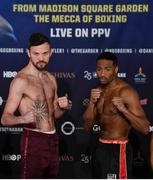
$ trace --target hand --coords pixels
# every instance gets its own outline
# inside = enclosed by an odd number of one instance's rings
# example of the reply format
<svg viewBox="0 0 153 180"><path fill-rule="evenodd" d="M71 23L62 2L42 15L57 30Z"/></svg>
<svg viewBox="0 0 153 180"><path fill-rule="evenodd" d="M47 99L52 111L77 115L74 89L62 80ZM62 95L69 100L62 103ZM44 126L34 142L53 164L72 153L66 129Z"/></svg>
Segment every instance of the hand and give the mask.
<svg viewBox="0 0 153 180"><path fill-rule="evenodd" d="M35 113L32 109L31 111L29 111L25 114L22 116L24 124L35 123L36 122L36 118Z"/></svg>
<svg viewBox="0 0 153 180"><path fill-rule="evenodd" d="M97 89L93 89L91 90L90 101L91 103L96 104L101 95L102 91L100 88L95 88Z"/></svg>
<svg viewBox="0 0 153 180"><path fill-rule="evenodd" d="M127 110L127 109L122 98L120 97L114 97L112 100L113 104L119 111L124 112Z"/></svg>
<svg viewBox="0 0 153 180"><path fill-rule="evenodd" d="M61 97L57 99L58 104L61 109L67 110L68 108L69 103L68 102L68 96L66 93L65 96Z"/></svg>

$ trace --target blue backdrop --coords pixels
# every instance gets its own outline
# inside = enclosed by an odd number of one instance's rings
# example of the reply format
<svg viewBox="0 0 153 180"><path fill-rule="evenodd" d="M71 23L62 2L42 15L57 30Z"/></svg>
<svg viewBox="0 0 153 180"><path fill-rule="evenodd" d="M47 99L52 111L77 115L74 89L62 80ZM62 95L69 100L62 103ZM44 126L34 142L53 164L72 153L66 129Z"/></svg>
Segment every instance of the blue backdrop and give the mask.
<svg viewBox="0 0 153 180"><path fill-rule="evenodd" d="M59 178L91 178L90 162L91 158L91 152L98 136L99 128L98 123L95 124L91 133L84 132L82 115L88 103L90 89L99 84L95 71L95 59L102 51L110 51L117 54L119 61L119 72L118 76L132 85L138 92L140 96L141 103L151 124L153 124L152 115L153 99L152 95L153 81L153 74L152 70L153 64L153 5L151 1L147 0L124 1L120 0L76 0L26 0L1 0L0 11L0 109L0 113L2 113L8 94L9 86L11 81L18 71L28 63L28 58L26 54L27 41L32 32L43 32L51 39L53 50L53 54L47 70L53 73L57 79L58 85L58 95L62 96L67 92L70 100L70 106L68 112L60 119L56 122L57 130L60 136L60 155L61 165ZM1 125L0 128L0 178L18 178L20 161L21 157L19 151L19 142L22 131L22 127L18 126L12 127L5 127ZM133 130L130 137L134 149L133 170L135 178L148 178L153 177L150 169L149 160L149 147L150 135L145 136Z"/></svg>

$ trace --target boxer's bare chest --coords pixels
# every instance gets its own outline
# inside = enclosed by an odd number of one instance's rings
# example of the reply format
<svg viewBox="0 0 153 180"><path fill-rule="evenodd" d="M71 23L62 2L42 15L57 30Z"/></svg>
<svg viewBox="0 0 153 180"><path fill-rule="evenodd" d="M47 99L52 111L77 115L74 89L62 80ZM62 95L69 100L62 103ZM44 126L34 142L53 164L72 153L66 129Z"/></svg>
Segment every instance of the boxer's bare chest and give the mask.
<svg viewBox="0 0 153 180"><path fill-rule="evenodd" d="M108 90L110 91L105 91L104 93L99 100L97 104L97 108L98 112L101 116L105 116L105 115L109 116L116 115L118 112L117 108L113 105L112 99L117 96L119 96L119 91L117 90Z"/></svg>
<svg viewBox="0 0 153 180"><path fill-rule="evenodd" d="M52 82L48 77L42 78L37 78L31 77L29 78L28 79L28 84L27 88L25 88L24 92L25 96L27 96L28 97L34 101L44 101L48 99L50 99L50 100L54 98L55 90L55 89Z"/></svg>

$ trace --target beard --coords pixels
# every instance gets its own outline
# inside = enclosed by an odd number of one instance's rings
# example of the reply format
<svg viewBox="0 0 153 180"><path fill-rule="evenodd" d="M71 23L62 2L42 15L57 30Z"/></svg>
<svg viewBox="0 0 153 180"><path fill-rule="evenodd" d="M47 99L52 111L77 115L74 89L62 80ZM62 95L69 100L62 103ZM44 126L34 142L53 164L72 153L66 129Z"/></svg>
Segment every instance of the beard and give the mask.
<svg viewBox="0 0 153 180"><path fill-rule="evenodd" d="M99 79L101 83L101 84L105 85L109 83L109 80L106 78L101 78Z"/></svg>
<svg viewBox="0 0 153 180"><path fill-rule="evenodd" d="M47 64L47 63L43 61L38 61L40 62L35 63L31 60L32 63L35 68L40 71L44 70Z"/></svg>

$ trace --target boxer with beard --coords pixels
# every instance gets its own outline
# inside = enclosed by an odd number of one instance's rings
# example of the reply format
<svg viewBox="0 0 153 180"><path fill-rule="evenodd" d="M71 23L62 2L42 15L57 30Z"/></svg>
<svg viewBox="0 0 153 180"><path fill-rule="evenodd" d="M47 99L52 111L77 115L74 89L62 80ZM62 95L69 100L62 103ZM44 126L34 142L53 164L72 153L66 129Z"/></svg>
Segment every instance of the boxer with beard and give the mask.
<svg viewBox="0 0 153 180"><path fill-rule="evenodd" d="M46 71L44 69L49 62L52 52L51 48L50 41L44 34L40 33L33 33L30 37L27 52L29 59L28 65L18 72L17 76L13 80L11 83L8 97L1 120L2 124L6 126L16 125L23 124L23 131L21 139L21 178L35 178L39 179L46 178L56 178L58 173L59 167L59 156L58 137L55 126L55 120L61 117L65 113L68 108L68 103L67 94L62 97L57 97L57 84L55 79L53 75ZM15 113L18 108L21 116L16 116Z"/></svg>

